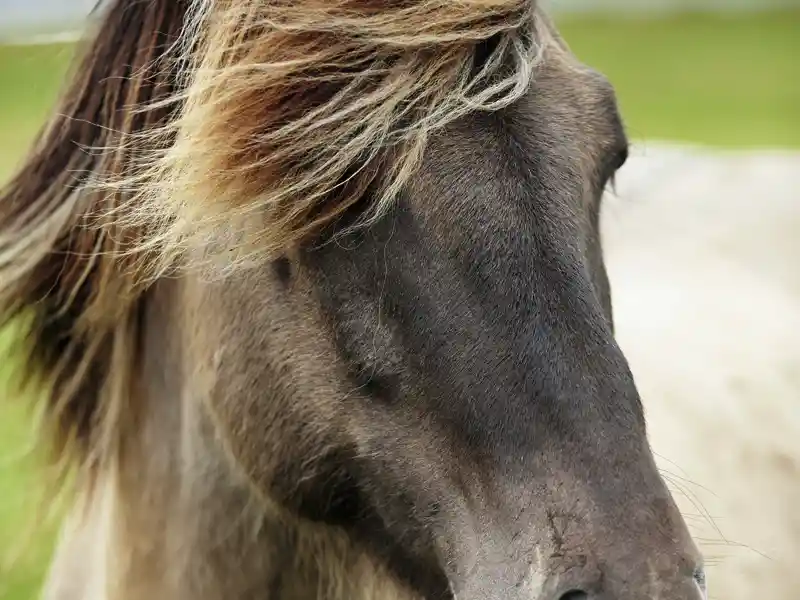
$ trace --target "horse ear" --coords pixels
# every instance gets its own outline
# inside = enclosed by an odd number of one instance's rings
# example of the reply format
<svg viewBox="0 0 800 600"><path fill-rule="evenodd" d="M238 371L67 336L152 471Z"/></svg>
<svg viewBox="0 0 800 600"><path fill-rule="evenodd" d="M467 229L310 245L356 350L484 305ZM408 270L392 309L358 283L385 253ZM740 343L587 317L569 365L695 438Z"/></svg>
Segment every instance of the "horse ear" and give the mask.
<svg viewBox="0 0 800 600"><path fill-rule="evenodd" d="M102 323L96 321L100 305L130 308L126 296L133 297L133 284L121 275L129 271L116 249L131 233L116 229L109 213L122 204L121 194L89 190L86 185L88 178L113 179L124 177L129 167L129 139L136 134L168 122L177 106L168 105L142 110L174 96L177 84L177 65L166 60L180 36L190 0L112 0L96 16L96 34L86 43L54 115L44 127L19 171L0 192L0 324L14 320L16 330L25 314L26 336L22 345L28 353L23 380L44 378L49 394L49 409L60 432L75 431L84 438L98 416L100 391L111 359L108 347L116 325L126 314L120 309Z"/></svg>

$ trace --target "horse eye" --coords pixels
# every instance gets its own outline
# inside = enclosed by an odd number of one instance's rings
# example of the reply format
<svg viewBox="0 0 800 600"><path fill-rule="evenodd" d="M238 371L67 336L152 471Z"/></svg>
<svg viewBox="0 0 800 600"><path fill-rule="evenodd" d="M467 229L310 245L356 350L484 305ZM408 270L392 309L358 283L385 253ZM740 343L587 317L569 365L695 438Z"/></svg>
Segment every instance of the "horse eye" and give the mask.
<svg viewBox="0 0 800 600"><path fill-rule="evenodd" d="M613 164L613 171L615 172L622 168L628 160L629 154L629 149L627 145L619 150L615 157Z"/></svg>
<svg viewBox="0 0 800 600"><path fill-rule="evenodd" d="M629 149L627 143L616 152L610 161L606 163L606 167L604 188L609 185L610 185L613 190L615 187L615 177L618 171L622 168L629 158Z"/></svg>

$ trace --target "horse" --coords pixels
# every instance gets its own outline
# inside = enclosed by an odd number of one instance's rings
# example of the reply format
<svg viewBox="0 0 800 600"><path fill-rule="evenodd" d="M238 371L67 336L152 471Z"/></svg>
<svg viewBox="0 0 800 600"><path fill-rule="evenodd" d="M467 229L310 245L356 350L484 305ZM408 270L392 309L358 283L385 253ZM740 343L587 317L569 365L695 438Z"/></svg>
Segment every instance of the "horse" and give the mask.
<svg viewBox="0 0 800 600"><path fill-rule="evenodd" d="M0 198L0 314L21 330L22 382L37 387L44 399L42 434L73 493L43 595L49 599L171 599L476 600L699 599L706 595L703 559L653 459L640 395L614 335L611 296L598 226L603 192L627 159L628 143L613 88L603 76L579 62L535 0L269 0L113 0L100 14L57 110Z"/></svg>

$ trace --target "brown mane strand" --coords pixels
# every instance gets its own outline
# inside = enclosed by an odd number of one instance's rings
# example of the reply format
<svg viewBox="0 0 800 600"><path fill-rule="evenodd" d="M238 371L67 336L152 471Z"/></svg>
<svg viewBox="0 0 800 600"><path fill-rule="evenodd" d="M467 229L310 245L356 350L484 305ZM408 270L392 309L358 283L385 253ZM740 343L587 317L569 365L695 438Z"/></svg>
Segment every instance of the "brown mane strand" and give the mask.
<svg viewBox="0 0 800 600"><path fill-rule="evenodd" d="M85 455L100 438L91 434L100 418L102 396L111 393L112 360L128 339L134 317L136 292L131 272L131 257L120 252L138 233L117 227L109 213L124 202L122 194L89 190L86 186L89 177L115 178L124 176L129 168L130 135L167 122L172 114L168 106L144 112L135 109L174 96L176 78L163 58L178 36L187 7L187 0L160 0L144 2L121 0L106 9L93 40L88 44L56 111L39 136L22 167L0 194L0 323L24 324L22 347L26 354L18 358L24 366L23 381L45 382L49 404L44 413L53 427L55 453L60 455L76 442L78 451Z"/></svg>

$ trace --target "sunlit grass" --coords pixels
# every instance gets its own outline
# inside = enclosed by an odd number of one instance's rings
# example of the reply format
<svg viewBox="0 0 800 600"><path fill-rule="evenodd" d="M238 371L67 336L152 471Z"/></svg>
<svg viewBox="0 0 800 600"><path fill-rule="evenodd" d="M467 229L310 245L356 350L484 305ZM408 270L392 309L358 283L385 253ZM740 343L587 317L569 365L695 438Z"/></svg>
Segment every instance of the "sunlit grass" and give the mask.
<svg viewBox="0 0 800 600"><path fill-rule="evenodd" d="M11 331L0 332L0 418L0 599L21 600L35 598L41 582L43 571L52 548L54 529L53 520L44 518L48 508L46 500L41 456L36 449L33 428L29 425L33 419L34 398L6 397L11 388L9 384L16 366L13 361L15 354L13 345L18 341Z"/></svg>
<svg viewBox="0 0 800 600"><path fill-rule="evenodd" d="M70 43L39 46L0 46L0 181L5 180L21 159L40 125L52 107L65 75L68 71L75 48Z"/></svg>
<svg viewBox="0 0 800 600"><path fill-rule="evenodd" d="M0 597L4 600L30 600L36 598L52 546L53 525L38 527L42 509L41 462L35 451L31 419L34 398L9 397L9 380L15 367L15 345L18 341L11 331L0 331ZM6 180L23 156L42 122L52 107L74 50L73 45L53 45L49 46L0 47L0 182Z"/></svg>
<svg viewBox="0 0 800 600"><path fill-rule="evenodd" d="M559 25L566 40L579 57L608 76L617 89L622 111L632 137L638 139L675 139L714 145L745 147L800 147L800 10L732 17L705 15L679 16L663 20L559 19Z"/></svg>

